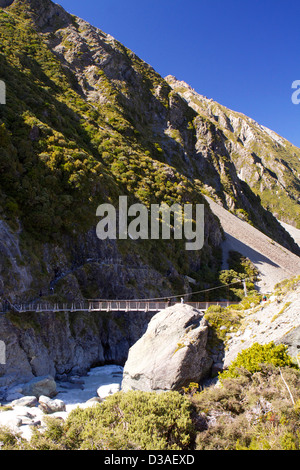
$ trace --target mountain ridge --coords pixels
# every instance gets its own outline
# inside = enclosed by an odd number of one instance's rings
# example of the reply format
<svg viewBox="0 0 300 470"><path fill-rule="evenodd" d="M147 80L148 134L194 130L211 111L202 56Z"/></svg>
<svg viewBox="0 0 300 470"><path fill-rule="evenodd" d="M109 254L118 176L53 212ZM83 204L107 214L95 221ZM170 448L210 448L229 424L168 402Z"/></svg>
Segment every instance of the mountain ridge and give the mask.
<svg viewBox="0 0 300 470"><path fill-rule="evenodd" d="M260 199L240 177L226 142L224 131L212 120L198 113L151 67L115 39L48 0L17 0L0 12L2 44L0 50L1 71L8 86L8 105L1 109L1 185L2 217L22 238L22 257L29 263L30 279L38 269L43 273L42 280L32 287L34 291L47 290L49 285L64 279L59 293L78 296L99 296L104 290L105 280L113 278L113 268L108 278L103 266L126 266L126 274L119 272L120 283L113 281L110 296L145 297L145 284L138 286L139 275L132 275L137 265L150 270L155 286L148 287L149 295L154 295L158 285L163 285L155 295L169 295L179 290L193 291L185 282L186 276L196 272L201 278L201 285L207 285L220 264L219 253L223 231L203 197L207 194L228 210L257 228L296 254L300 254L300 249L270 211L261 205ZM132 202L141 202L147 205L158 202L203 203L206 208L205 246L202 251L191 257L171 241L169 246L156 244L110 243L106 248L95 239L96 207L101 202L115 202L125 193ZM56 253L65 253L59 260ZM88 259L94 260L92 267Z"/></svg>
<svg viewBox="0 0 300 470"><path fill-rule="evenodd" d="M255 193L259 196L264 207L272 212L276 217L284 222L300 228L299 180L300 174L300 150L278 134L240 112L233 111L209 98L202 96L183 81L179 81L173 76L167 76L166 80L174 90L178 92L198 114L204 116L220 128L228 140L227 147L238 172L238 177L247 183ZM275 191L277 198L273 197Z"/></svg>

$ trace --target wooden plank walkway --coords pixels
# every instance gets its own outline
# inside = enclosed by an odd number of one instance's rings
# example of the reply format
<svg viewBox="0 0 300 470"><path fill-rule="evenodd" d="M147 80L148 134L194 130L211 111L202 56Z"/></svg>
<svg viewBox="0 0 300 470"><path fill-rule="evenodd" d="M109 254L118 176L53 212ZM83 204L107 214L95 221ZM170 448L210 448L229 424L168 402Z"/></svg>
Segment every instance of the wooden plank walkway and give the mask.
<svg viewBox="0 0 300 470"><path fill-rule="evenodd" d="M158 312L166 308L171 305L174 305L178 302L147 301L129 300L88 300L80 302L60 303L39 302L24 304L12 304L8 302L3 303L1 307L1 313L5 313L12 310L19 313L34 312L50 312L54 313L59 312L113 312ZM222 307L226 307L233 304L237 304L240 302L222 301L218 301L214 302L185 302L185 304L189 305L200 311L205 311L212 305L218 305Z"/></svg>

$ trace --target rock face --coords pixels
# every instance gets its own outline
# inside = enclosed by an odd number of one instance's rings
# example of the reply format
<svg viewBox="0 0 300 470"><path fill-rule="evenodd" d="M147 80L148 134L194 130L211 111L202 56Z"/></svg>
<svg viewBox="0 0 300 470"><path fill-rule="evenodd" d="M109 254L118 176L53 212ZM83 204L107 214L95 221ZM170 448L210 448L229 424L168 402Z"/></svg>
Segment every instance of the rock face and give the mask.
<svg viewBox="0 0 300 470"><path fill-rule="evenodd" d="M107 363L124 364L127 358L129 349L145 332L149 321L154 313L118 312L103 312L98 314L81 313L57 314L38 313L30 315L14 314L0 315L0 339L6 344L6 364L0 364L0 394L13 385L27 382L38 377L50 375L54 377L61 374L78 373L85 373L90 367ZM35 395L28 390L26 394ZM17 388L16 393L23 392ZM43 396L48 394L42 391Z"/></svg>
<svg viewBox="0 0 300 470"><path fill-rule="evenodd" d="M19 170L10 176L5 175L6 187L0 186L8 200L20 194L20 199L10 202L13 212L33 202L27 187L38 187L36 197L41 203L40 220L32 213L25 228L24 223L29 211L19 217L20 226L17 233L12 233L1 212L0 231L0 293L14 301L32 301L41 292L46 295L52 292L68 300L80 298L135 298L171 296L176 281L184 285L186 271L200 272L207 259L215 269L214 250L219 248L222 237L220 226L207 205L205 217L205 244L203 250L189 255L184 253L189 268L178 269L179 264L158 245L163 262L157 263L156 250L142 244L137 245L136 252L124 244L100 242L95 235L96 222L94 218L98 203L126 190L135 200L146 201L145 189L160 202L166 199L188 202L204 202L200 196L202 188L213 193L227 209L247 212L249 219L265 231L275 223L273 234L289 245L287 235L271 216L261 212L259 201L241 184L234 163L230 158L233 143L237 140L234 135L229 139L214 123L200 117L195 109L173 89L174 83L165 81L147 64L109 35L64 11L60 6L48 0L15 0L9 8L9 15L4 16L3 33L7 38L7 48L18 56L29 54L14 40L8 41L11 36L5 30L16 32L26 26L28 41L32 40L32 27L36 30L34 35L43 53L32 57L26 66L31 67L38 58L36 66L44 70L53 59L57 65L57 76L64 76L67 81L62 88L61 80L42 98L37 111L28 109L32 121L41 123L31 127L25 123L20 123L30 142L30 157L33 166L41 160L41 171L46 171L45 176L37 179L44 184L40 187L32 179L23 187L23 179L19 177ZM78 149L84 167L88 155L94 177L87 176L86 191L94 200L87 202L88 226L74 236L73 231L60 231L77 206L72 187L78 175L76 170L71 178L69 157L73 157L74 149ZM54 143L56 137L56 121L61 122L60 134L67 135L74 124L73 142L59 143L64 152L67 184L58 200L58 207L52 205L54 168L42 162L53 154L49 141L40 160L38 153L45 143L44 126L49 127L49 136ZM66 116L66 109L56 106L55 97L60 95L63 102L67 90L79 100L83 100L90 118L84 117L82 125L98 121L85 145L75 135L87 134L72 114ZM8 156L15 155L14 163L8 158L9 168L19 168L18 157L23 151L13 129L7 129L1 138ZM2 56L1 71L3 81L13 73L23 74L23 64L18 68L19 59L8 63L5 49ZM13 89L12 103L16 99L23 101L23 89ZM56 218L57 226L54 230L52 217L45 217L45 213L56 213L58 208L60 213ZM23 15L31 17L33 23L23 22ZM82 113L82 104L74 111L79 117ZM49 80L53 83L53 72L47 71ZM36 71L29 69L24 79ZM56 109L55 118L51 116L50 109ZM94 117L95 105L100 115ZM69 110L72 102L64 101ZM81 194L80 203L87 195ZM76 217L76 226L82 225ZM179 250L173 250L175 259ZM27 44L25 35L21 42ZM129 170L125 178L125 167ZM99 167L103 159L106 163ZM73 227L70 219L68 226Z"/></svg>
<svg viewBox="0 0 300 470"><path fill-rule="evenodd" d="M224 363L225 369L232 362L241 351L248 348L255 342L262 344L266 344L273 341L276 344L284 344L288 346L288 350L290 355L295 358L299 355L300 345L300 317L299 313L300 297L300 277L292 289L286 293L276 293L263 305L250 311L243 321L241 328L237 333L231 335L231 339L228 343L225 354Z"/></svg>
<svg viewBox="0 0 300 470"><path fill-rule="evenodd" d="M156 391L178 390L192 382L198 382L207 375L212 363L207 354L206 347L208 332L208 326L200 312L189 306L178 304L162 311L153 317L144 336L130 349L128 359L125 365L122 386L123 391L133 390Z"/></svg>
<svg viewBox="0 0 300 470"><path fill-rule="evenodd" d="M0 0L0 7L3 8L4 8L11 5L12 4L14 0Z"/></svg>
<svg viewBox="0 0 300 470"><path fill-rule="evenodd" d="M242 183L251 179L246 173L249 154L242 151L251 140L250 129L243 127L238 137L226 127L234 127L235 119L228 121L218 113L219 121L225 120L222 128L212 119L202 116L164 80L147 64L109 35L71 15L49 0L1 0L1 6L11 5L1 20L4 40L0 57L1 79L22 84L11 89L11 98L6 105L7 116L12 116L1 129L1 157L6 165L0 175L1 198L0 205L0 295L14 302L34 302L41 295L70 301L88 298L113 298L124 299L171 296L179 281L187 293L192 291L185 281L188 271L203 274L207 266L216 273L219 267L216 253L222 242L222 229L207 203L205 214L205 242L203 250L189 254L172 244L125 243L96 239L96 205L127 193L135 202L168 201L199 203L205 202L201 192L212 194L227 209L233 210L289 246L290 240L271 214L267 214L248 187ZM6 364L0 363L0 388L27 381L37 376L62 374L87 369L95 364L112 363L122 364L127 360L128 350L144 333L149 318L128 312L126 316L112 313L97 315L20 315L13 313L0 317L0 339L6 347ZM195 349L195 343L179 348L174 331L174 350L168 364L175 368L173 361L185 353ZM31 77L41 70L44 81L34 90ZM260 184L274 168L266 168L255 177ZM253 147L251 151L252 159L262 158ZM195 368L205 369L202 355ZM28 137L25 163L23 135ZM188 372L192 371L193 361L188 358ZM28 99L24 100L24 89L28 89Z"/></svg>

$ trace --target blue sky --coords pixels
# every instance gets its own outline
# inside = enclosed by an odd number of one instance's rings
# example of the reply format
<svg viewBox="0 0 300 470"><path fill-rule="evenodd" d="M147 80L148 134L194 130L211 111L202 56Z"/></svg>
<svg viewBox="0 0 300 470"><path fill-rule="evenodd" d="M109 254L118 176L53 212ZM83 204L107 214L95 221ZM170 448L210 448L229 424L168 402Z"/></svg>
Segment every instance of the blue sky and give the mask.
<svg viewBox="0 0 300 470"><path fill-rule="evenodd" d="M300 147L300 106L292 103L292 83L296 80L300 80L299 55L300 49L300 0L215 0L55 0L68 11L84 19L117 39L148 63L162 76L171 74L191 85L196 91L234 110L242 112L278 133Z"/></svg>

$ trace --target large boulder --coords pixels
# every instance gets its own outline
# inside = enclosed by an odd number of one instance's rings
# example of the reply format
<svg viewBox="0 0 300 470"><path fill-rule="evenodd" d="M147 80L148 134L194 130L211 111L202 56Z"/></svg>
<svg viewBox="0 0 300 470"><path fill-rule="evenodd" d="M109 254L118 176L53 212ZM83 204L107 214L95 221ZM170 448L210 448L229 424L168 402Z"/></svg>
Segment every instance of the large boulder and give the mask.
<svg viewBox="0 0 300 470"><path fill-rule="evenodd" d="M208 333L208 325L201 312L185 304L177 304L160 312L152 318L144 335L135 345L130 348L128 358L124 368L122 387L123 391L133 390L156 391L178 390L192 382L198 382L208 375L212 362L207 353L206 348Z"/></svg>
<svg viewBox="0 0 300 470"><path fill-rule="evenodd" d="M35 396L37 399L42 395L52 398L57 394L56 386L56 382L52 376L43 376L41 377L36 377L26 384L25 384L23 388L22 393L27 396Z"/></svg>

